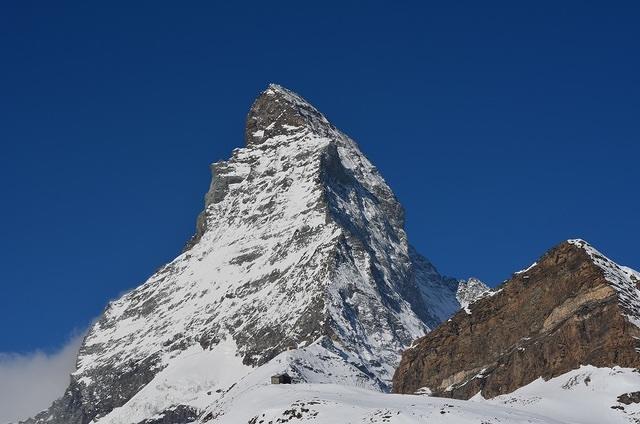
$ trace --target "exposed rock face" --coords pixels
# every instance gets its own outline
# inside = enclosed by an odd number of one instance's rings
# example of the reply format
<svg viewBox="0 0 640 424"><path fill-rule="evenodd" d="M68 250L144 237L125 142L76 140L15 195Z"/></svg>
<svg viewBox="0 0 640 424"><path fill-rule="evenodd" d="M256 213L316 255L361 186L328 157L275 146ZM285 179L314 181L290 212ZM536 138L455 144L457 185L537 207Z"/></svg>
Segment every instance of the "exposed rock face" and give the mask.
<svg viewBox="0 0 640 424"><path fill-rule="evenodd" d="M186 406L180 405L179 406L173 407L164 411L159 415L149 419L144 420L139 424L164 424L187 423L195 422L199 415L199 411L197 409Z"/></svg>
<svg viewBox="0 0 640 424"><path fill-rule="evenodd" d="M393 378L393 391L400 393L414 393L421 389L440 396L468 399L480 391L485 398L508 393L541 377L546 379L560 375L581 365L640 367L640 320L640 275L629 268L618 266L581 240L569 240L552 249L531 267L516 274L498 290L480 299L419 340L403 354L402 361Z"/></svg>
<svg viewBox="0 0 640 424"><path fill-rule="evenodd" d="M617 399L619 403L624 403L622 404L629 405L635 403L640 403L640 391L636 391L636 392L627 393L620 395Z"/></svg>
<svg viewBox="0 0 640 424"><path fill-rule="evenodd" d="M298 95L273 84L254 103L247 118L246 147L234 150L231 159L212 164L213 179L198 220L196 233L181 255L154 274L145 284L110 303L100 320L91 328L80 350L75 373L65 396L29 423L67 424L108 423L186 422L199 408L214 401L250 369L268 364L274 357L292 348L302 351L281 364L301 379L317 378L324 382L340 382L387 390L401 350L458 309L457 281L442 277L428 261L410 248L405 231L403 210L388 185L351 139L333 127L323 115Z"/></svg>

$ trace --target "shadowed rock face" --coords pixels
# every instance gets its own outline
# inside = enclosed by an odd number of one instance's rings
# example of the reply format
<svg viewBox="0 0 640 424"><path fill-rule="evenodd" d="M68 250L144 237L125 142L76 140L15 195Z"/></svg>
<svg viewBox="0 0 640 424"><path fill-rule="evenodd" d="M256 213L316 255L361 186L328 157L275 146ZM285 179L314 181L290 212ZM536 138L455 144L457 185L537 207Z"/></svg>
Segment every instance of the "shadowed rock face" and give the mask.
<svg viewBox="0 0 640 424"><path fill-rule="evenodd" d="M414 343L413 347L405 351L393 379L393 391L399 393L413 393L426 386L435 396L440 396L468 399L480 391L487 398L511 392L541 377L547 379L560 375L581 365L640 367L639 340L640 330L634 323L634 304L638 301L637 274L606 259L581 240L562 243L545 254L534 267L516 274L493 295L485 297L470 305L469 312L461 310L447 322ZM611 278L611 273L618 273L620 279Z"/></svg>

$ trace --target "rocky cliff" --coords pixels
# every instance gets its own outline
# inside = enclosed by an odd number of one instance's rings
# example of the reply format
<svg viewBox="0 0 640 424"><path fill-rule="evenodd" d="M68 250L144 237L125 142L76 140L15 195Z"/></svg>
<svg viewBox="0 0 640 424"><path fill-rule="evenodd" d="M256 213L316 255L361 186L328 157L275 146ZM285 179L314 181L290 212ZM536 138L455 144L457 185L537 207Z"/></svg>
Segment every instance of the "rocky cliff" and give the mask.
<svg viewBox="0 0 640 424"><path fill-rule="evenodd" d="M602 367L640 367L640 273L612 262L583 240L569 240L550 250L534 265L517 273L497 290L472 303L405 351L393 379L393 391L399 393L429 393L439 396L467 399L480 392L486 398L511 392L541 377L546 380L587 364Z"/></svg>

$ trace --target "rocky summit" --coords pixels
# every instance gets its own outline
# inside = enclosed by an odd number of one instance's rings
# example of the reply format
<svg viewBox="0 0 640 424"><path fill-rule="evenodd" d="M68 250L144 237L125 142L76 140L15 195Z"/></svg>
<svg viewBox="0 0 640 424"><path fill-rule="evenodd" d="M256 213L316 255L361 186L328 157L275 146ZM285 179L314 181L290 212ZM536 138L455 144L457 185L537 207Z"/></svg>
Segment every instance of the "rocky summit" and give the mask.
<svg viewBox="0 0 640 424"><path fill-rule="evenodd" d="M640 368L640 273L611 261L583 240L569 240L552 249L530 267L517 273L499 288L470 304L436 329L425 336L404 352L401 363L393 378L393 391L399 393L427 393L437 396L468 399L480 392L484 399L510 393L539 379L547 380L587 365L610 368L617 367ZM576 374L575 380L588 386L591 378ZM561 387L567 391L573 387L569 382ZM615 403L614 397L607 402ZM623 405L613 406L624 409Z"/></svg>
<svg viewBox="0 0 640 424"><path fill-rule="evenodd" d="M234 150L230 159L212 164L213 177L194 235L181 254L150 277L144 284L110 303L84 339L67 392L48 409L27 422L55 424L118 423L135 424L202 422L224 422L225 406L246 388L265 384L271 375L285 372L297 382L338 384L387 391L401 351L447 318L487 287L477 282L467 283L444 277L408 244L402 207L375 167L367 160L354 141L335 128L318 110L292 91L272 84L255 101L246 120L245 147Z"/></svg>

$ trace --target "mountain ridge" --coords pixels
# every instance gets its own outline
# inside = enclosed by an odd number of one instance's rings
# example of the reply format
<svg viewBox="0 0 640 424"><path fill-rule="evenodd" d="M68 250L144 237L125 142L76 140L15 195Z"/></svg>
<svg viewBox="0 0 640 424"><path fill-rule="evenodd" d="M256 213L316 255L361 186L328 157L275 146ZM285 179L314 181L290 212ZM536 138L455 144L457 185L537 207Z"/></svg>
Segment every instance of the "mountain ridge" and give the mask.
<svg viewBox="0 0 640 424"><path fill-rule="evenodd" d="M473 303L418 341L405 354L394 376L394 392L412 393L421 389L438 396L468 399L480 392L486 399L509 393L541 377L547 380L587 364L602 367L640 367L640 331L638 317L640 310L640 274L609 259L583 240L570 239L553 248L530 267L516 273L495 291Z"/></svg>

